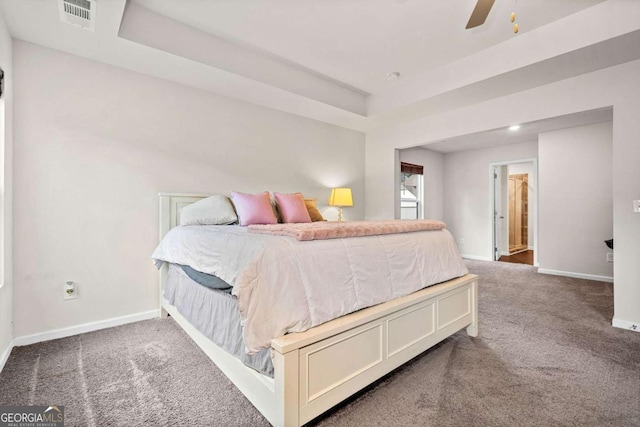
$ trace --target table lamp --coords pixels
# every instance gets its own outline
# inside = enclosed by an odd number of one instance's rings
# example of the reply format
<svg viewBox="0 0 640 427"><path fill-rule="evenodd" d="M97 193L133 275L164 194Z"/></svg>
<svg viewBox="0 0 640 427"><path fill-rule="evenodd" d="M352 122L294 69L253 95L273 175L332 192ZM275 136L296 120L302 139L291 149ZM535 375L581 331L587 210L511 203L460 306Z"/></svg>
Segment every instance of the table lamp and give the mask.
<svg viewBox="0 0 640 427"><path fill-rule="evenodd" d="M338 206L338 221L343 221L342 212L342 207L349 207L353 206L352 192L350 188L333 188L329 200L329 206Z"/></svg>

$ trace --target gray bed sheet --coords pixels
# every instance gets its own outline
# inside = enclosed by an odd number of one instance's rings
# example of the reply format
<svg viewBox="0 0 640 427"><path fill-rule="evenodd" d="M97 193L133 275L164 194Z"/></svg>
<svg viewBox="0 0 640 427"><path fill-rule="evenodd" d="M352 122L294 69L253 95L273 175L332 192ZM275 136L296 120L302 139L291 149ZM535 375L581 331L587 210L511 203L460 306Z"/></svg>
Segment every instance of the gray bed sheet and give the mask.
<svg viewBox="0 0 640 427"><path fill-rule="evenodd" d="M270 349L265 349L253 355L246 355L242 334L241 318L235 297L223 291L208 288L197 283L187 276L179 266L170 263L167 282L164 292L165 298L197 329L217 345L239 359L246 365L268 376L273 377L273 366L270 354Z"/></svg>

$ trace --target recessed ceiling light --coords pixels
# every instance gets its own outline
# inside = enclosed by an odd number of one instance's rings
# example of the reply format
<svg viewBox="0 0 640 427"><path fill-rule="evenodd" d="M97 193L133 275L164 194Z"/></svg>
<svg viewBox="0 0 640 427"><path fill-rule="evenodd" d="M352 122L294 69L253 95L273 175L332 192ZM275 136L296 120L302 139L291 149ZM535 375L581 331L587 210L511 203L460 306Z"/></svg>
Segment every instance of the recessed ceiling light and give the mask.
<svg viewBox="0 0 640 427"><path fill-rule="evenodd" d="M520 129L520 125L513 125L509 127L510 132L511 131L515 131Z"/></svg>
<svg viewBox="0 0 640 427"><path fill-rule="evenodd" d="M390 82L394 82L398 81L400 77L400 73L396 71L397 72L392 72L388 74L387 73L386 80Z"/></svg>

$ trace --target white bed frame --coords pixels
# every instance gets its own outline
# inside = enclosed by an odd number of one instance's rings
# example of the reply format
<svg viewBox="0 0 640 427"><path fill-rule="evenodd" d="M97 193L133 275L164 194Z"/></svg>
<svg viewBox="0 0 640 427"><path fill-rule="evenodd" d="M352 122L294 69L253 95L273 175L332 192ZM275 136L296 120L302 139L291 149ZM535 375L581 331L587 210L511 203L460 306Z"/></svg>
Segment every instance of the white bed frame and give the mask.
<svg viewBox="0 0 640 427"><path fill-rule="evenodd" d="M273 339L271 344L275 378L269 378L248 367L213 343L190 324L163 296L168 268L165 264L160 271L160 315L169 314L265 417L274 426L302 426L371 383L453 334L465 328L468 335L475 337L478 333L477 302L477 276L471 274L421 290L410 295L347 315L300 333L289 334ZM208 196L193 194L178 194L160 193L160 237L179 223L180 208Z"/></svg>

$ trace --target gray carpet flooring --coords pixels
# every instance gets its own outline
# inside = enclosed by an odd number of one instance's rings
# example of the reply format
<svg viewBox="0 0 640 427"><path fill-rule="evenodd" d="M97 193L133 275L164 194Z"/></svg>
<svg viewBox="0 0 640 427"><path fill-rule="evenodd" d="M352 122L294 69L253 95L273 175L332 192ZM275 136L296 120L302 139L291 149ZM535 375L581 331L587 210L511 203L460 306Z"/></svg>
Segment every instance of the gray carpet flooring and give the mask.
<svg viewBox="0 0 640 427"><path fill-rule="evenodd" d="M534 268L526 265L468 261L469 270L480 275L480 335L473 339L459 332L382 379L315 421L313 425L322 426L640 426L640 333L611 328L612 308L612 284L537 274ZM156 319L14 349L0 377L0 405L65 405L66 426L267 426L267 422L171 319Z"/></svg>

